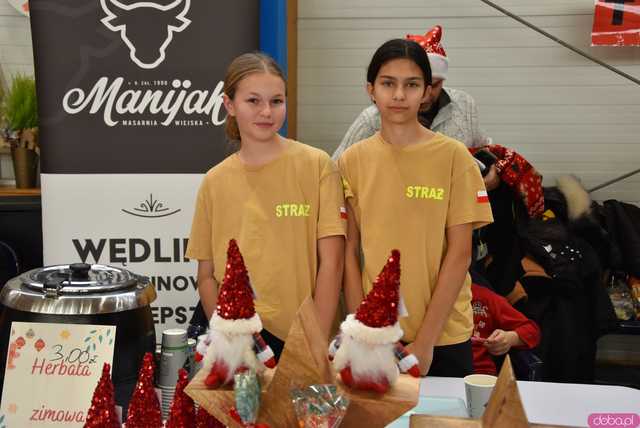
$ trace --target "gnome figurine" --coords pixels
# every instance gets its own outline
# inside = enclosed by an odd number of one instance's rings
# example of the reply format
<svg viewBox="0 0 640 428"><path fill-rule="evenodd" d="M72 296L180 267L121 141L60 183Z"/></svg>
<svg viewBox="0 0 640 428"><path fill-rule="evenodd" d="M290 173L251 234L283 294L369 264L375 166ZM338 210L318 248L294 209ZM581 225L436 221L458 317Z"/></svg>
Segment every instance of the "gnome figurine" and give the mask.
<svg viewBox="0 0 640 428"><path fill-rule="evenodd" d="M236 241L232 239L229 243L225 276L218 294L217 308L211 318L206 350L203 361L203 370L208 374L205 380L205 385L209 388L214 388L233 383L234 374L250 369L260 373L265 367L274 368L276 363L273 352L260 335L262 324L254 306L254 294L250 284L249 277ZM205 352L202 347L199 352Z"/></svg>
<svg viewBox="0 0 640 428"><path fill-rule="evenodd" d="M386 393L399 377L399 369L416 377L420 375L417 358L412 354L408 354L400 342L403 332L398 321L399 311L402 306L399 290L400 280L400 252L394 249L385 266L374 283L372 289L361 303L355 314L349 314L340 327L340 333L330 345L329 357L344 383L351 388Z"/></svg>

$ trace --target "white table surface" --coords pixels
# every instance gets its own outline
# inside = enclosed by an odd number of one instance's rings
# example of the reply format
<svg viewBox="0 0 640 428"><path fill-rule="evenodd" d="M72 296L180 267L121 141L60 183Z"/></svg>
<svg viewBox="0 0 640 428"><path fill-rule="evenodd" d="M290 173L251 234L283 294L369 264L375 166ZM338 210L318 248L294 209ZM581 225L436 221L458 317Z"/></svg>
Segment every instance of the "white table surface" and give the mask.
<svg viewBox="0 0 640 428"><path fill-rule="evenodd" d="M518 381L518 386L525 410L530 422L534 423L579 426L588 426L588 416L593 413L640 413L640 390L619 386L573 384ZM462 378L437 377L427 377L421 380L420 395L428 397L458 397L466 401L464 383Z"/></svg>

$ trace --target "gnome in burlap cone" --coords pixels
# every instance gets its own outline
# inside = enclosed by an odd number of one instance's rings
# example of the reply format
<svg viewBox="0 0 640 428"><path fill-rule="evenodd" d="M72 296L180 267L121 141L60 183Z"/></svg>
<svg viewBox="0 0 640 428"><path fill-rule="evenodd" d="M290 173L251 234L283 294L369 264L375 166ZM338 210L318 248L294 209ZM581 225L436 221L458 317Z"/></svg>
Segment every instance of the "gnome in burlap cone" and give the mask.
<svg viewBox="0 0 640 428"><path fill-rule="evenodd" d="M405 310L399 293L400 277L400 252L394 249L385 266L374 283L372 289L361 303L355 314L349 314L340 327L340 333L330 345L329 356L344 383L351 388L386 393L399 377L399 369L416 377L420 375L417 358L412 354L408 354L400 342L403 332L398 321L398 315L404 315Z"/></svg>
<svg viewBox="0 0 640 428"><path fill-rule="evenodd" d="M209 343L203 361L203 370L208 374L205 380L205 385L210 388L216 388L220 386L233 383L234 374L250 369L261 373L265 367L274 368L276 363L273 352L260 335L262 324L254 306L254 294L250 284L249 277L236 241L232 239L229 244L225 276L218 294L217 308L210 320Z"/></svg>

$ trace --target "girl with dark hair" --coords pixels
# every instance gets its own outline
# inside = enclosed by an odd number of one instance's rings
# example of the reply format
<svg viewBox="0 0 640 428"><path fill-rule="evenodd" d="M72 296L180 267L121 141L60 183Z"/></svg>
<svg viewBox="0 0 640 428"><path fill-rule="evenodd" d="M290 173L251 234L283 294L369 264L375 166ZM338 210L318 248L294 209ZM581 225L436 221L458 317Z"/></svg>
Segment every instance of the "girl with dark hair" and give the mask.
<svg viewBox="0 0 640 428"><path fill-rule="evenodd" d="M367 72L367 92L381 114L381 131L349 147L339 159L347 201L348 223L344 286L348 310L353 312L373 283L379 267L384 264L389 249L398 248L402 255L401 293L408 315L400 321L408 351L419 357L421 375L452 376L460 377L472 373L472 349L470 339L473 328L469 269L472 230L492 222L491 210L479 168L466 147L458 141L424 127L418 120L419 108L430 96L432 77L427 53L416 43L405 39L394 39L383 44L374 54ZM360 251L364 257L361 267Z"/></svg>
<svg viewBox="0 0 640 428"><path fill-rule="evenodd" d="M286 114L286 85L283 73L272 58L259 52L238 56L228 68L224 83L224 104L228 113L225 130L229 139L239 143L239 150L208 171L199 190L186 257L198 260L198 290L206 317L210 318L216 309L218 289L225 271L227 245L230 239L235 239L244 258L256 296L255 306L264 327L262 335L278 358L298 307L309 295L313 296L321 327L327 336L334 320L338 301L344 256L344 239L346 224L343 218L344 204L340 175L335 165L325 152L280 136L277 132L283 125Z"/></svg>

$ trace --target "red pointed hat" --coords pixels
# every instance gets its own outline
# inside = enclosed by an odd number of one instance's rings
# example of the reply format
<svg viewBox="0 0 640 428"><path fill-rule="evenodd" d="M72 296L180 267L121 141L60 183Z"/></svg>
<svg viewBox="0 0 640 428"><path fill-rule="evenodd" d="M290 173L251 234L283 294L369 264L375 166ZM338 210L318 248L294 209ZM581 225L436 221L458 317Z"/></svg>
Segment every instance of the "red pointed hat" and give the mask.
<svg viewBox="0 0 640 428"><path fill-rule="evenodd" d="M224 278L219 291L216 311L210 321L210 328L226 333L243 334L258 332L262 329L261 321L255 310L254 301L255 297L243 259L236 241L231 238L227 253L227 261Z"/></svg>
<svg viewBox="0 0 640 428"><path fill-rule="evenodd" d="M355 315L356 319L366 326L376 328L394 326L398 320L398 309L400 297L399 289L400 283L400 254L398 250L393 250L384 267L374 283L372 288L360 305Z"/></svg>
<svg viewBox="0 0 640 428"><path fill-rule="evenodd" d="M403 331L398 321L401 297L399 292L400 280L400 254L398 250L393 250L384 267L374 282L373 287L361 303L355 314L349 314L340 326L342 333L360 341L374 345L395 343L403 337Z"/></svg>
<svg viewBox="0 0 640 428"><path fill-rule="evenodd" d="M408 34L405 38L418 43L427 53L434 78L446 79L448 71L448 60L447 55L441 43L443 31L441 26L437 25L423 35L416 35Z"/></svg>
<svg viewBox="0 0 640 428"><path fill-rule="evenodd" d="M249 319L255 315L254 298L253 292L250 285L248 273L241 254L235 239L231 239L229 243L227 254L227 261L225 275L219 292L217 304L217 315L226 320Z"/></svg>

